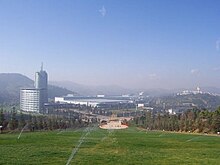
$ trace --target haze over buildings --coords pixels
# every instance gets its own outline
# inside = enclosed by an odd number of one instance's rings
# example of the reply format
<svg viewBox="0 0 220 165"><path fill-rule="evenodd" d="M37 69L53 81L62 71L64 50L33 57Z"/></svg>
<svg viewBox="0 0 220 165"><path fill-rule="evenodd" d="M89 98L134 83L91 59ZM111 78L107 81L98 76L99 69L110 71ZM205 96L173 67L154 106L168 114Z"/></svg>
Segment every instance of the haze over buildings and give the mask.
<svg viewBox="0 0 220 165"><path fill-rule="evenodd" d="M40 0L36 1L14 0L9 1L5 0L0 2L0 55L1 59L0 72L4 73L13 72L21 73L33 79L34 77L32 72L41 61L44 61L50 74L50 80L55 81L60 81L67 80L82 84L91 85L117 85L128 88L190 88L198 86L211 86L220 87L220 62L220 24L219 20L220 10L219 11L220 1L196 0L192 1L188 0L181 1L163 0L154 1L150 0L139 0L103 1L97 0L93 1L69 0L62 1L54 0Z"/></svg>

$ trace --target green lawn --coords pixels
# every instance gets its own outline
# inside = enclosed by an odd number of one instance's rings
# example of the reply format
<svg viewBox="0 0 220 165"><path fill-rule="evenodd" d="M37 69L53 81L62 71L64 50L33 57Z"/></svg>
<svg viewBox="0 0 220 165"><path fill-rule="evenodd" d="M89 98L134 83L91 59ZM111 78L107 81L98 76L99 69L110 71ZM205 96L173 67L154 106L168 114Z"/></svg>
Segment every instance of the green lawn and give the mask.
<svg viewBox="0 0 220 165"><path fill-rule="evenodd" d="M19 139L17 138L20 133L0 134L0 164L57 164L64 165L69 160L70 164L115 164L135 164L189 164L220 164L220 137L216 136L198 135L151 131L151 132L142 131L135 128L129 128L125 130L102 130L97 127L91 127L93 128L63 131L23 133Z"/></svg>

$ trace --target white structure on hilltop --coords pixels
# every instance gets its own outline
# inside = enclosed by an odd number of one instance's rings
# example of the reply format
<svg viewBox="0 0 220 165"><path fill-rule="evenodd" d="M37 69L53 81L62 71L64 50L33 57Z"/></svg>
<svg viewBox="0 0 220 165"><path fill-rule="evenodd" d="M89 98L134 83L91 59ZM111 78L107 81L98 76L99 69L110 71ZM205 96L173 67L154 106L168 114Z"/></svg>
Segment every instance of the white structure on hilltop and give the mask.
<svg viewBox="0 0 220 165"><path fill-rule="evenodd" d="M48 80L47 82L48 77L46 71L43 70L43 65L41 66L41 70L40 72L36 72L35 77L35 88L22 88L20 91L20 108L22 111L31 112L35 112L39 113L43 111L44 107L44 103L47 103L48 101L47 86Z"/></svg>
<svg viewBox="0 0 220 165"><path fill-rule="evenodd" d="M201 91L199 86L198 88L197 86L196 90L185 90L179 93L176 94L179 95L183 95L196 94L201 94L205 93Z"/></svg>

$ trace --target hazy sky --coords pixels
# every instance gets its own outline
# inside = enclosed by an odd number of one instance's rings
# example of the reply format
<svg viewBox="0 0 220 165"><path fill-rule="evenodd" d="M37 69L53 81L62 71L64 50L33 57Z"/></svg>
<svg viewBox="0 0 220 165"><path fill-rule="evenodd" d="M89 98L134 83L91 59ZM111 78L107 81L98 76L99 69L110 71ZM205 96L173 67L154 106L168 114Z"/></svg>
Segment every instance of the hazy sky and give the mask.
<svg viewBox="0 0 220 165"><path fill-rule="evenodd" d="M77 83L93 85L119 85L123 87L136 88L177 88L181 87L186 88L200 86L213 86L220 87L220 0L121 0L6 0L0 0L0 73L14 72L21 73L33 79L35 71L40 69L41 62L43 62L45 70L48 72L50 81L57 81L66 80L73 81Z"/></svg>

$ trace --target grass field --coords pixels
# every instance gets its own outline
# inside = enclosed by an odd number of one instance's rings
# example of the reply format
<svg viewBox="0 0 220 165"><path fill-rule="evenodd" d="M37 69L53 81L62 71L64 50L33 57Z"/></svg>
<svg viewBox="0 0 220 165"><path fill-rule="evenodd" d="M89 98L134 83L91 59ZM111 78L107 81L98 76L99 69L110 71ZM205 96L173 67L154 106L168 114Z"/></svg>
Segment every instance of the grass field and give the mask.
<svg viewBox="0 0 220 165"><path fill-rule="evenodd" d="M63 165L68 163L71 164L87 164L91 165L100 164L135 164L189 164L220 164L220 137L216 136L186 134L152 131L148 132L134 128L130 128L123 130L103 130L96 127L89 127L91 128L63 131L43 132L23 133L18 140L19 133L4 134L0 134L0 164L51 164L55 165L58 164Z"/></svg>

